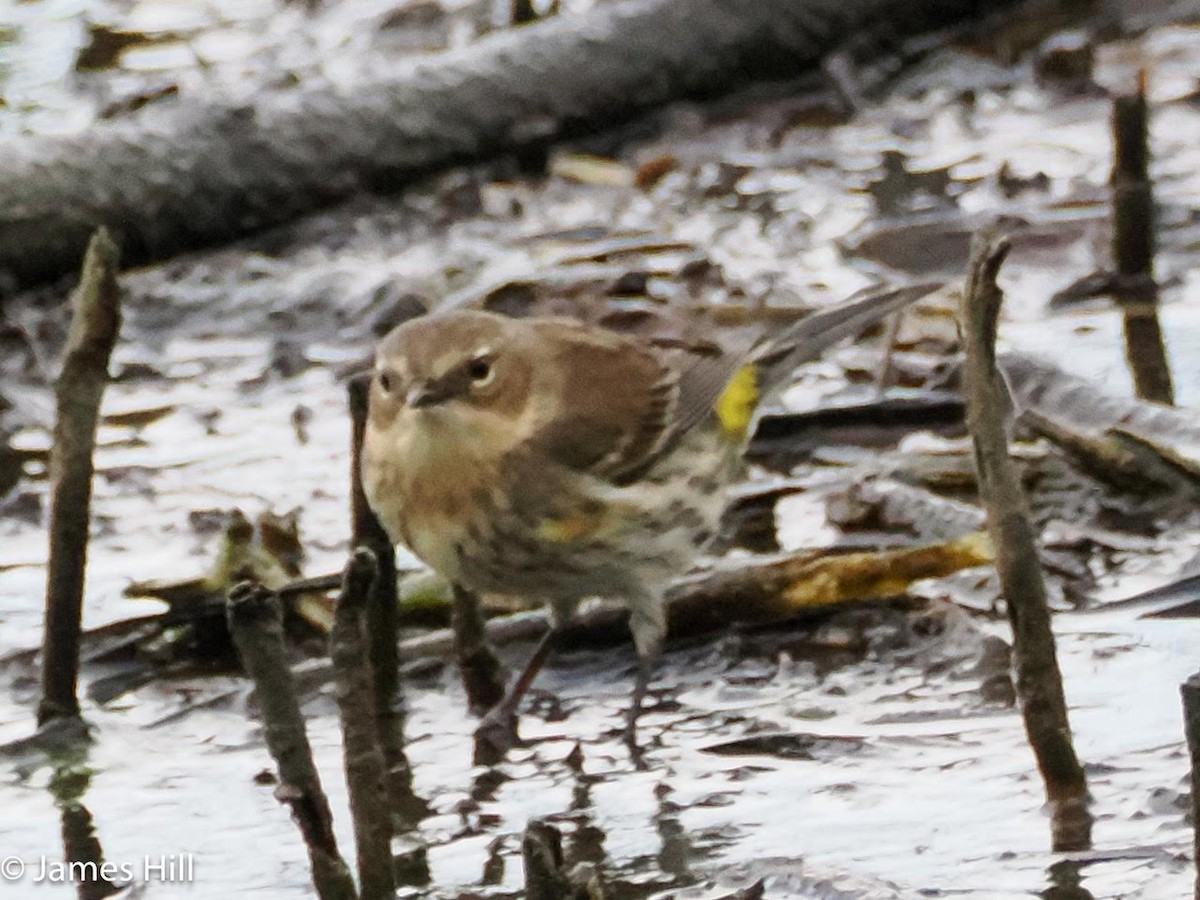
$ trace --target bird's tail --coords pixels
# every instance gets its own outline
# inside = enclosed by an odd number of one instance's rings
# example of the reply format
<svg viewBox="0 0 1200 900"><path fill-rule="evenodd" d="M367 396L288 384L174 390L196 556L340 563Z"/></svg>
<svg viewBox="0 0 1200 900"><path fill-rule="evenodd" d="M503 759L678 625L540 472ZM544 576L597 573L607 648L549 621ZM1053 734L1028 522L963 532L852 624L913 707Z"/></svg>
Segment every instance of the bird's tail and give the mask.
<svg viewBox="0 0 1200 900"><path fill-rule="evenodd" d="M839 341L857 334L872 324L912 304L943 286L940 282L927 282L887 290L867 289L833 307L813 313L764 342L754 356L764 384L771 385L786 381L795 368L820 356L822 352Z"/></svg>

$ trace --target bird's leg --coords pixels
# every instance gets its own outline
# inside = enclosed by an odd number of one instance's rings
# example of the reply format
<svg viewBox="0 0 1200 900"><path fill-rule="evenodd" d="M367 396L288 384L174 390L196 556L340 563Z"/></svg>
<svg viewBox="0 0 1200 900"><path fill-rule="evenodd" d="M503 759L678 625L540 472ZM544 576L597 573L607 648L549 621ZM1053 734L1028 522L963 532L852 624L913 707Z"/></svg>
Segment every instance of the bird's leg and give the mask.
<svg viewBox="0 0 1200 900"><path fill-rule="evenodd" d="M630 706L628 710L623 738L635 762L640 768L642 763L642 750L637 743L637 721L641 713L646 693L654 672L659 654L649 657L644 657L639 654L639 659Z"/></svg>
<svg viewBox="0 0 1200 900"><path fill-rule="evenodd" d="M453 591L452 622L456 660L462 676L470 709L473 713L482 714L497 705L504 695L504 677L502 664L486 641L485 623L478 597L466 589L454 584Z"/></svg>
<svg viewBox="0 0 1200 900"><path fill-rule="evenodd" d="M553 650L560 628L552 625L542 638L520 673L501 699L484 717L475 731L475 764L492 764L499 761L517 740L517 712L519 705Z"/></svg>
<svg viewBox="0 0 1200 900"><path fill-rule="evenodd" d="M656 665L661 655L666 631L665 607L661 597L647 597L631 604L631 614L630 625L638 655L638 666L624 733L624 739L636 764L641 768L643 764L642 753L637 741L637 724Z"/></svg>

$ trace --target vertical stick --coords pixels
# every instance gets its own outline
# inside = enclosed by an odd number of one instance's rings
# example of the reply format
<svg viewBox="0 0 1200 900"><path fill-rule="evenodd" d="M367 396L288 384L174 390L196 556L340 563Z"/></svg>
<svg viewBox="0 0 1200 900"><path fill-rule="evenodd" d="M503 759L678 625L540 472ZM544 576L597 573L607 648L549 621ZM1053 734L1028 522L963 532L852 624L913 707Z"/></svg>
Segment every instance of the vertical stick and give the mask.
<svg viewBox="0 0 1200 900"><path fill-rule="evenodd" d="M374 579L370 588L366 614L378 736L388 771L387 786L395 812L405 823L416 823L428 813L428 807L413 793L411 768L404 751L404 719L402 689L399 673L399 604L395 572L395 552L391 539L370 508L363 489L361 472L364 434L368 410L370 376L357 376L348 383L348 394L352 425L351 448L351 490L352 548L365 547L374 555L379 576Z"/></svg>
<svg viewBox="0 0 1200 900"><path fill-rule="evenodd" d="M42 695L37 712L39 726L57 718L79 716L77 693L82 607L94 465L93 456L100 404L108 379L108 363L120 326L119 291L116 279L120 251L109 234L103 227L93 235L84 260L80 283L71 297L73 311L62 370L55 385L56 414L49 468L51 486L50 530L42 663Z"/></svg>
<svg viewBox="0 0 1200 900"><path fill-rule="evenodd" d="M229 628L243 665L254 682L261 710L267 747L278 768L280 783L275 793L279 802L288 804L308 850L314 885L321 900L358 900L352 877L337 848L329 804L320 783L287 659L283 636L281 606L277 595L261 586L242 582L230 590L226 611Z"/></svg>
<svg viewBox="0 0 1200 900"><path fill-rule="evenodd" d="M996 284L996 276L1011 246L1008 238L991 229L975 237L960 313L962 339L966 357L963 376L969 429L972 435L981 496L987 508L989 528L997 553L996 566L1013 631L1017 690L1027 734L1037 761L1051 808L1053 848L1059 851L1089 848L1091 826L1086 779L1073 746L1044 583L1022 488L1008 454L1006 423L1007 405L994 354L999 311L1004 296Z"/></svg>
<svg viewBox="0 0 1200 900"><path fill-rule="evenodd" d="M365 613L373 583L378 578L376 560L368 549L358 548L347 566L330 636L330 652L337 683L336 697L339 709L344 748L344 764L356 842L358 874L362 900L388 900L395 896L395 880L391 850L392 825L389 807L384 756L379 744L374 685L365 631Z"/></svg>
<svg viewBox="0 0 1200 900"><path fill-rule="evenodd" d="M1127 360L1132 372L1136 394L1139 398L1173 405L1173 386L1158 315L1158 290L1154 279L1155 229L1153 190L1149 174L1150 155L1145 75L1142 71L1136 93L1114 97L1112 113L1112 128L1114 140L1114 161L1110 179L1113 207L1113 240L1112 253L1117 272L1115 299L1123 309L1123 325Z"/></svg>
<svg viewBox="0 0 1200 900"><path fill-rule="evenodd" d="M1193 863L1197 870L1194 891L1195 900L1200 900L1200 672L1189 677L1181 686L1184 715L1185 733L1190 754L1191 796L1194 836L1193 843Z"/></svg>

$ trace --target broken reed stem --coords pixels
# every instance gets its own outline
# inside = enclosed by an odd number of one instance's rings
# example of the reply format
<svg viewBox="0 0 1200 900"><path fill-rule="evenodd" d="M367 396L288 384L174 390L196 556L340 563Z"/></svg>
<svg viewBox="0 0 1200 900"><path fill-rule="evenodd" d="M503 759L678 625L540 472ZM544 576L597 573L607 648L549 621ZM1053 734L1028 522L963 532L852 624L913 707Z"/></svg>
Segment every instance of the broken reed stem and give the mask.
<svg viewBox="0 0 1200 900"><path fill-rule="evenodd" d="M120 252L108 231L102 227L93 235L83 263L81 279L71 298L72 313L62 370L55 384L56 414L49 465L51 500L49 523L49 546L42 662L42 694L36 715L39 726L58 718L80 716L77 694L82 607L94 465L93 458L100 403L108 381L108 364L120 326L119 289L116 281Z"/></svg>
<svg viewBox="0 0 1200 900"><path fill-rule="evenodd" d="M1191 798L1193 827L1193 864L1196 868L1194 895L1196 900L1200 900L1200 672L1189 677L1180 687L1183 705L1185 733L1189 750L1190 762Z"/></svg>
<svg viewBox="0 0 1200 900"><path fill-rule="evenodd" d="M314 885L321 900L357 900L357 893L350 872L338 851L334 834L331 811L316 770L292 676L288 665L282 625L282 607L276 594L259 585L243 582L230 589L226 611L229 629L245 669L254 682L262 717L267 747L278 768L279 782L275 795L280 802L288 804L308 850Z"/></svg>
<svg viewBox="0 0 1200 900"><path fill-rule="evenodd" d="M399 630L399 600L396 581L396 558L392 541L370 508L362 484L361 472L365 426L368 412L370 378L369 374L352 378L347 386L351 420L351 500L352 548L366 547L374 556L380 577L375 578L370 588L366 614L378 736L388 771L387 786L393 809L403 822L413 825L427 814L428 806L413 793L411 768L404 750L404 716L398 652Z"/></svg>
<svg viewBox="0 0 1200 900"><path fill-rule="evenodd" d="M366 611L374 582L379 578L376 560L370 550L361 547L355 550L347 566L330 636L330 653L337 684L336 696L343 738L344 766L355 835L359 881L362 900L387 900L394 896L396 886L391 851L392 824L388 800L385 759L380 746L375 704L375 692L366 632Z"/></svg>
<svg viewBox="0 0 1200 900"><path fill-rule="evenodd" d="M961 335L966 358L963 373L968 425L974 444L979 484L997 557L996 566L1013 631L1016 684L1026 731L1040 770L1051 809L1053 847L1057 852L1090 848L1091 819L1085 774L1073 747L1046 592L1024 494L1007 449L1005 388L996 365L995 344L999 312L1003 297L995 279L1011 245L1008 238L991 228L975 236L960 313Z"/></svg>
<svg viewBox="0 0 1200 900"><path fill-rule="evenodd" d="M1112 254L1117 273L1115 298L1123 310L1123 327L1127 360L1132 373L1136 394L1141 399L1173 405L1173 386L1158 315L1158 290L1154 279L1155 231L1153 188L1149 173L1150 153L1145 75L1142 71L1136 93L1114 97L1112 112L1114 160L1110 178L1113 207Z"/></svg>

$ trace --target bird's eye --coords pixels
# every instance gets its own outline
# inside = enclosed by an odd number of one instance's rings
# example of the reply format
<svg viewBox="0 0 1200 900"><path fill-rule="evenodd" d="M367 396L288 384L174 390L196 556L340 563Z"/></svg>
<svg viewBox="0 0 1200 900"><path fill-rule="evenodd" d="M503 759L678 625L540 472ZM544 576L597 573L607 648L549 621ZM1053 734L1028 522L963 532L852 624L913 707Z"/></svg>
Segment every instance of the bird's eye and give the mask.
<svg viewBox="0 0 1200 900"><path fill-rule="evenodd" d="M474 383L478 386L486 384L491 381L494 375L494 368L491 361L486 357L476 357L469 362L467 368L467 373Z"/></svg>
<svg viewBox="0 0 1200 900"><path fill-rule="evenodd" d="M384 394L390 394L395 386L395 377L390 371L384 370L379 373L378 378L379 385Z"/></svg>

